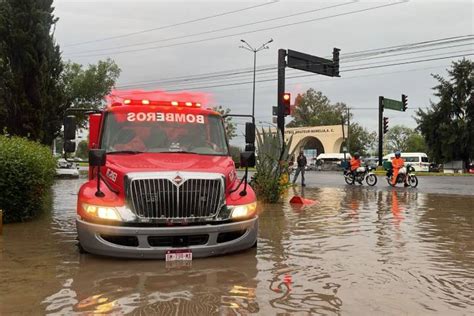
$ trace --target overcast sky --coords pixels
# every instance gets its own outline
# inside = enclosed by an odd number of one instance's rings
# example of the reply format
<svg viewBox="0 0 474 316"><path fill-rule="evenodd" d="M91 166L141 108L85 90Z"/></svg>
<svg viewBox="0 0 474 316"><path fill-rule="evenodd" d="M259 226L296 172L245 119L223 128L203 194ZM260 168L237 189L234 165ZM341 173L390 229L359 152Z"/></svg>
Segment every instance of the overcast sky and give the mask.
<svg viewBox="0 0 474 316"><path fill-rule="evenodd" d="M330 57L334 46L341 49L341 55L359 51L457 36L473 34L473 1L434 1L412 0L407 2L395 1L265 1L179 1L57 0L55 14L59 19L54 36L62 48L64 58L82 64L95 63L110 56L123 70L117 86L136 84L134 88L155 89L185 89L194 88L209 93L213 103L229 107L233 113L250 113L252 102L252 79L252 72L244 72L253 68L253 53L240 48L240 39L244 39L253 46L258 46L273 38L270 48L257 53L257 66L267 68L276 65L278 48L291 49L323 57ZM426 107L433 98L431 89L436 83L430 73L444 74L452 59L444 59L395 66L343 72L348 69L474 53L474 39L444 46L464 45L452 48L428 47L424 52L408 51L404 55L382 58L341 61L341 78L331 78L318 75L286 80L287 90L294 96L311 88L322 91L333 102L344 102L350 107L356 121L374 132L377 126L378 95L396 99L403 93L408 94L409 112L385 111L391 125L402 124L415 128L414 108ZM276 80L256 83L256 121L272 122L271 107L276 104ZM191 75L231 71L239 73L232 77L211 77L199 82L182 81ZM257 72L257 80L276 79L277 71ZM149 83L155 81L181 76L178 83ZM287 77L310 74L296 70L287 69Z"/></svg>

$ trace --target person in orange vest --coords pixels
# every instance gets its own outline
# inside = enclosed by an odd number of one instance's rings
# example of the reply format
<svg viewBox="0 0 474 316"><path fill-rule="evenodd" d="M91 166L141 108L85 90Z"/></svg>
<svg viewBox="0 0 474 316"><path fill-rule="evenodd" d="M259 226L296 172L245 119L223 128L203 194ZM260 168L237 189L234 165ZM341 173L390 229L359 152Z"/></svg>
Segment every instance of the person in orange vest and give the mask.
<svg viewBox="0 0 474 316"><path fill-rule="evenodd" d="M355 153L353 157L351 158L350 163L350 168L352 175L353 179L353 183L355 181L355 177L357 170L361 165L361 162L359 153Z"/></svg>
<svg viewBox="0 0 474 316"><path fill-rule="evenodd" d="M405 162L403 158L401 158L401 154L400 151L396 151L395 153L395 157L392 161L393 174L392 177L392 185L394 185L395 186L397 181L397 177L399 173L399 170L404 167ZM405 186L408 186L406 182L405 181Z"/></svg>

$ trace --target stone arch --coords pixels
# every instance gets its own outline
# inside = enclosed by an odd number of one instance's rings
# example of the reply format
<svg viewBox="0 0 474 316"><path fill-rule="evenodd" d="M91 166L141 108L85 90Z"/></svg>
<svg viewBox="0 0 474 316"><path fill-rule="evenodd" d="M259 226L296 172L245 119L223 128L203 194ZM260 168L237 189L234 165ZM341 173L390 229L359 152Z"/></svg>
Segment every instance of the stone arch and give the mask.
<svg viewBox="0 0 474 316"><path fill-rule="evenodd" d="M333 152L336 153L338 153L343 152L343 148L344 139L341 137L334 142Z"/></svg>
<svg viewBox="0 0 474 316"><path fill-rule="evenodd" d="M298 144L294 147L293 154L297 154L300 151L304 149L316 149L318 154L318 155L325 152L325 149L322 142L316 137L312 136L307 136L300 140Z"/></svg>

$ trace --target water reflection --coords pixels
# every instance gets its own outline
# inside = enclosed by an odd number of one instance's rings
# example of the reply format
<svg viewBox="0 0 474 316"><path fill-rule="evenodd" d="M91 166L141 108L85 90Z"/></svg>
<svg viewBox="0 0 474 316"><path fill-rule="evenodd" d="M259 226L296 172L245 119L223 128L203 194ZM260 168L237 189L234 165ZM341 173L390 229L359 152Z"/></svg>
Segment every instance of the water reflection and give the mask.
<svg viewBox="0 0 474 316"><path fill-rule="evenodd" d="M171 269L167 268L163 262L155 262L127 261L107 259L89 256L82 256L77 269L72 277L65 282L60 290L45 298L43 302L44 308L50 314L99 313L130 313L144 315L167 315L171 314L204 315L219 313L231 314L236 313L254 313L259 311L259 307L256 301L255 290L258 286L255 252L250 251L237 257L245 261L245 265L229 267L226 262L218 258L213 260L211 268L207 259L193 262L192 267L175 267Z"/></svg>
<svg viewBox="0 0 474 316"><path fill-rule="evenodd" d="M0 314L15 314L86 315L91 314L176 315L305 314L468 314L473 308L474 276L474 197L424 194L402 188L379 189L356 186L335 188L291 189L282 204L262 205L258 248L234 255L193 261L190 265L167 264L161 261L118 260L78 254L75 245L74 211L78 181L65 181L56 183L54 211L35 222L7 226L0 240ZM318 202L314 205L299 207L286 203L295 194Z"/></svg>

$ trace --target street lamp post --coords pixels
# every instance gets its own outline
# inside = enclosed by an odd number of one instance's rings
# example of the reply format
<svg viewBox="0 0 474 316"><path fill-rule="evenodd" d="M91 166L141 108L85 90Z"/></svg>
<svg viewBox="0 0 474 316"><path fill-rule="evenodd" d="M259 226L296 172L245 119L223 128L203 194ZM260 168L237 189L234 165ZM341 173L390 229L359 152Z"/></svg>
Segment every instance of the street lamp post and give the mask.
<svg viewBox="0 0 474 316"><path fill-rule="evenodd" d="M268 49L269 48L267 45L274 41L271 39L265 43L260 46L260 47L256 49L252 47L249 43L242 39L241 38L241 42L245 44L246 46L242 45L238 47L241 48L245 49L254 53L254 59L253 80L253 90L252 111L252 116L255 116L255 94L256 74L256 53L264 49Z"/></svg>

